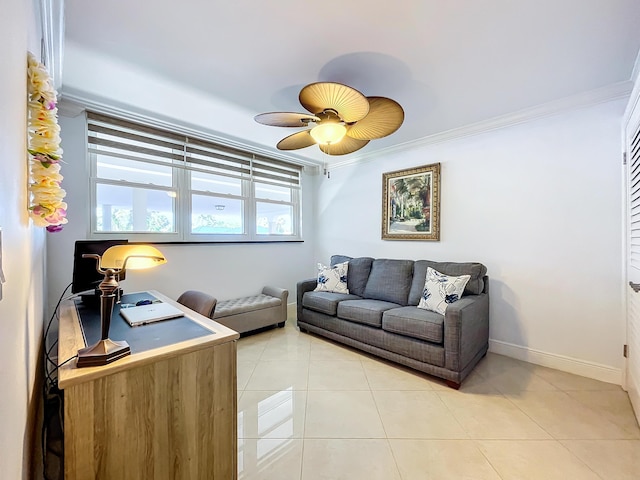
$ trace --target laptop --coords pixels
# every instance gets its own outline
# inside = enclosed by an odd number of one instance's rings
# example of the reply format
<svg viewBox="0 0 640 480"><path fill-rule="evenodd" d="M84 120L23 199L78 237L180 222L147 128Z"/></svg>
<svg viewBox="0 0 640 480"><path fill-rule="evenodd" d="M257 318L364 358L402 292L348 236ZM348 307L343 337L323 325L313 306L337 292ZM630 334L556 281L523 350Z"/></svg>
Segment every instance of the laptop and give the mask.
<svg viewBox="0 0 640 480"><path fill-rule="evenodd" d="M169 319L176 318L184 316L184 312L178 308L168 303L162 302L120 309L120 314L132 327Z"/></svg>

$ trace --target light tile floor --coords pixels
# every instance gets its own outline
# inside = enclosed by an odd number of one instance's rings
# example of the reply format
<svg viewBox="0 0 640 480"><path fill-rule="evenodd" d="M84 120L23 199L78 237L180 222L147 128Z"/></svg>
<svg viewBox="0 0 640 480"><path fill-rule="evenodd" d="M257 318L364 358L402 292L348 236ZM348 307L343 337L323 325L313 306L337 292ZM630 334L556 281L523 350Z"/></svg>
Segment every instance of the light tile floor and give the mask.
<svg viewBox="0 0 640 480"><path fill-rule="evenodd" d="M538 480L640 479L640 432L627 395L620 387L489 353L456 392L437 379L297 330L291 319L286 326L238 340L238 478L245 480Z"/></svg>

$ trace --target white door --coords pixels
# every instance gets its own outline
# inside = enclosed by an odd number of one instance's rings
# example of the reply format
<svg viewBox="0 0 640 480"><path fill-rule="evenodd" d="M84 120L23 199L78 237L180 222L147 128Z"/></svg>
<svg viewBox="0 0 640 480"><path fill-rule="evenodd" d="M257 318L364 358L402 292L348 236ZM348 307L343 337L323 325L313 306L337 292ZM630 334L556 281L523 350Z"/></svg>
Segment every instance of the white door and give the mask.
<svg viewBox="0 0 640 480"><path fill-rule="evenodd" d="M627 236L626 240L627 274L627 353L625 379L626 387L637 418L640 422L640 80L634 89L625 117L624 128L624 137L626 161L627 205Z"/></svg>

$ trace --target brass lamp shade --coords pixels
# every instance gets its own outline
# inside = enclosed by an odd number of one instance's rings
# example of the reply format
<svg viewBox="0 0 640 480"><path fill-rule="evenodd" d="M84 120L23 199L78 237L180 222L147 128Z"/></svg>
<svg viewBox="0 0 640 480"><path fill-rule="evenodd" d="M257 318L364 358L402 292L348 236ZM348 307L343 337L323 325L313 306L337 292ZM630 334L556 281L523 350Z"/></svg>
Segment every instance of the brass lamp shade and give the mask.
<svg viewBox="0 0 640 480"><path fill-rule="evenodd" d="M117 270L126 269L130 270L150 268L156 266L166 263L166 259L162 253L155 247L148 245L125 244L113 246L106 250L102 256L100 263L101 269L113 269Z"/></svg>

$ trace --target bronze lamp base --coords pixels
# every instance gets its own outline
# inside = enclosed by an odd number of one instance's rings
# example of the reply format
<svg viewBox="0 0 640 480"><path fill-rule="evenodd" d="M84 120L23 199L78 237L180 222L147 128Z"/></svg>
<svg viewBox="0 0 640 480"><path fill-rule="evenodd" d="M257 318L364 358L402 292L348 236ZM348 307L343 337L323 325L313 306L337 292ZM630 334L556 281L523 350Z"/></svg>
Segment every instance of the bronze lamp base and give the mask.
<svg viewBox="0 0 640 480"><path fill-rule="evenodd" d="M114 341L108 338L99 341L93 345L78 350L77 367L85 367L100 366L108 364L126 356L130 355L131 351L129 345L126 341Z"/></svg>

